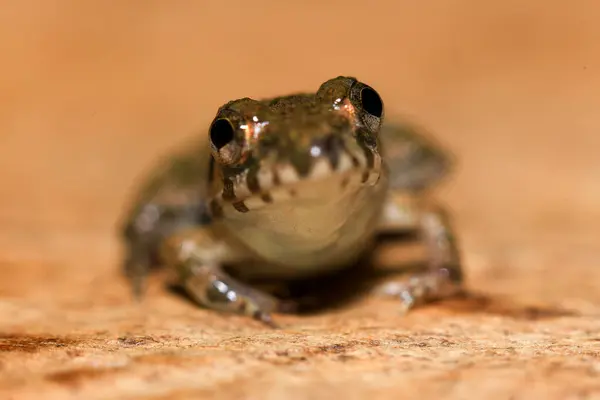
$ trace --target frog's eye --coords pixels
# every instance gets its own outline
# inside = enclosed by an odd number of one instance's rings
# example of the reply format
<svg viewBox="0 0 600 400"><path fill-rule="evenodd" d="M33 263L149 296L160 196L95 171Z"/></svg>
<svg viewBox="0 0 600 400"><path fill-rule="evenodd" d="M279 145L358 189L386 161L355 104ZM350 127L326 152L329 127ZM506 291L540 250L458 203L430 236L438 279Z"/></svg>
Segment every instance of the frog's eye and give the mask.
<svg viewBox="0 0 600 400"><path fill-rule="evenodd" d="M382 125L384 117L384 104L378 92L368 85L356 80L350 89L348 97L356 110L356 117L361 126L367 130L372 135L378 135Z"/></svg>
<svg viewBox="0 0 600 400"><path fill-rule="evenodd" d="M380 97L376 91L369 87L365 86L360 92L360 99L363 109L370 114L378 118L381 118L383 111L383 103Z"/></svg>
<svg viewBox="0 0 600 400"><path fill-rule="evenodd" d="M222 118L214 121L210 128L210 137L212 145L214 146L216 150L219 150L228 144L234 139L235 135L235 131L233 126L229 120L224 118Z"/></svg>
<svg viewBox="0 0 600 400"><path fill-rule="evenodd" d="M219 162L226 165L235 163L240 159L241 153L241 147L236 138L236 131L230 120L226 118L217 118L211 125L209 132L211 147L213 155Z"/></svg>

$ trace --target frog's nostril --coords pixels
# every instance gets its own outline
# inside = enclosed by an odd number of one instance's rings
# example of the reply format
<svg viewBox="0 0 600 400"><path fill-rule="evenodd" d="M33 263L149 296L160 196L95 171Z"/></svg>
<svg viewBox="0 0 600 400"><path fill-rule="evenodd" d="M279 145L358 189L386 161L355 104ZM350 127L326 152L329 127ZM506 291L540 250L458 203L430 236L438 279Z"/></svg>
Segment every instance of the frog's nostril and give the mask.
<svg viewBox="0 0 600 400"><path fill-rule="evenodd" d="M343 149L344 144L342 140L339 136L335 135L327 135L329 136L319 138L314 140L310 148L310 156L315 158L319 157L323 157L328 158L330 162L332 167L336 168L339 161L340 153Z"/></svg>
<svg viewBox="0 0 600 400"><path fill-rule="evenodd" d="M320 157L323 152L321 148L317 145L313 145L310 149L310 153L312 157Z"/></svg>
<svg viewBox="0 0 600 400"><path fill-rule="evenodd" d="M337 153L343 147L342 140L338 136L334 135L330 135L323 138L320 138L314 141L311 147L310 152L313 157L326 156Z"/></svg>

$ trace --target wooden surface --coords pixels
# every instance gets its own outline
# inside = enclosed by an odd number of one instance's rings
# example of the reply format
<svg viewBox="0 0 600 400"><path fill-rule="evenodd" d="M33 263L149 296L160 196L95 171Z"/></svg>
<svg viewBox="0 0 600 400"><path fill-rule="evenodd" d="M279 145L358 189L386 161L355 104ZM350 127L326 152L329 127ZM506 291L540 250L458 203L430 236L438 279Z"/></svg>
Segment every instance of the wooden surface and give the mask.
<svg viewBox="0 0 600 400"><path fill-rule="evenodd" d="M0 398L94 399L107 398L147 399L248 398L256 399L375 398L521 399L538 397L548 399L600 398L600 42L600 8L595 1L405 1L347 2L174 2L26 1L4 5L0 14L0 272ZM344 307L310 316L280 316L285 329L275 332L240 317L222 316L198 308L165 287L157 275L143 304L134 304L117 267L122 250L113 231L135 180L161 154L184 138L203 133L218 105L232 98L269 96L299 90L314 90L325 79L342 74L353 74L373 85L384 96L389 116L404 116L428 128L458 156L460 170L439 192L439 198L453 210L463 246L468 286L480 298L437 304L400 317L397 304L367 296Z"/></svg>

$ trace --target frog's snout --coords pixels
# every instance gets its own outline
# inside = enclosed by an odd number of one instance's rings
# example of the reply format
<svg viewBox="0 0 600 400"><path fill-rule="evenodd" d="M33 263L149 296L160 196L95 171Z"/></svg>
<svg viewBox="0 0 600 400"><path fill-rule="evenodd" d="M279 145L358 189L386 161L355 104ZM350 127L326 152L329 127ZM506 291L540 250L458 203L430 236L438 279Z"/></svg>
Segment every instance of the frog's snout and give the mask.
<svg viewBox="0 0 600 400"><path fill-rule="evenodd" d="M352 169L367 168L367 162L364 150L358 146L351 134L341 134L337 131L329 134L319 136L312 139L307 154L310 159L310 162L313 166L326 160L332 173L341 172L346 172Z"/></svg>
<svg viewBox="0 0 600 400"><path fill-rule="evenodd" d="M332 134L323 137L319 137L312 140L309 151L310 156L314 158L323 157L329 158L332 162L332 166L336 164L336 161L339 157L341 152L345 151L344 141L338 135Z"/></svg>

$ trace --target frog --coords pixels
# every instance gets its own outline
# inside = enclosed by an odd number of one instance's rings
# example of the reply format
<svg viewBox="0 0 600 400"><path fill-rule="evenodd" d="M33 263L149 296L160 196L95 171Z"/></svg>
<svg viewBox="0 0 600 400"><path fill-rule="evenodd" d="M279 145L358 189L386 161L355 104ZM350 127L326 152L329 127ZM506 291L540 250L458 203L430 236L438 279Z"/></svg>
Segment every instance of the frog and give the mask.
<svg viewBox="0 0 600 400"><path fill-rule="evenodd" d="M453 171L454 159L449 152L430 137L400 120L386 121L383 98L372 86L352 76L341 75L322 82L315 92L299 92L262 99L243 97L229 101L219 107L205 135L197 135L166 155L139 187L122 223L120 232L126 249L122 269L136 298L141 300L146 290L148 277L155 268L167 267L173 272L179 286L198 306L221 313L242 315L276 327L274 314L294 311L293 304L251 283L253 278L305 279L333 271L341 271L377 249L381 236L401 239L406 232L414 233L427 250L422 269L409 273L403 280L386 282L378 292L398 300L403 310L463 293L464 279L461 253L447 207L432 199L430 191Z"/></svg>

